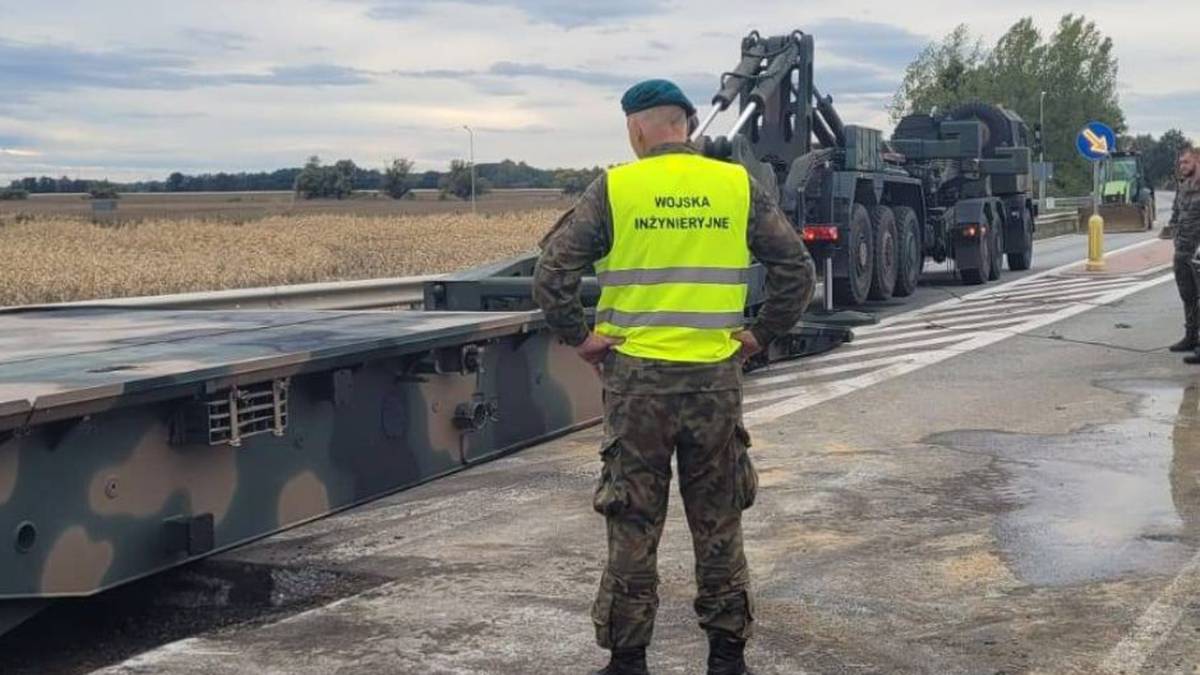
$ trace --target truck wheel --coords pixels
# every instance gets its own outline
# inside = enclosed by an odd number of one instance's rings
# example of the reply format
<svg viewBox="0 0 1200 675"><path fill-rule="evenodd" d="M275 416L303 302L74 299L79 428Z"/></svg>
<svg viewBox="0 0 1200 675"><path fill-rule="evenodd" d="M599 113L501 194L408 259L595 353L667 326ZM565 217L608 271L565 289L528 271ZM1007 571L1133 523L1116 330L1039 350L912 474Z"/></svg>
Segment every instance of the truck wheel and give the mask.
<svg viewBox="0 0 1200 675"><path fill-rule="evenodd" d="M994 281L1000 279L1004 261L1004 246L1002 229L1001 225L993 221L989 227L989 231L986 238L990 239L988 246L990 255L987 277L989 281Z"/></svg>
<svg viewBox="0 0 1200 675"><path fill-rule="evenodd" d="M897 297L907 297L916 291L924 260L924 254L919 232L919 224L914 210L904 206L897 206L893 210L895 216L897 235L897 260L896 281L893 295Z"/></svg>
<svg viewBox="0 0 1200 675"><path fill-rule="evenodd" d="M871 300L888 300L893 295L897 277L897 228L896 219L892 209L885 206L876 206L871 211L872 230L875 237L875 259L869 294Z"/></svg>
<svg viewBox="0 0 1200 675"><path fill-rule="evenodd" d="M1009 269L1013 271L1023 271L1028 270L1031 266L1033 247L1033 234L1032 230L1033 220L1032 212L1028 209L1023 210L1024 224L1023 233L1024 243L1024 247L1022 251L1018 253L1007 253L1007 260Z"/></svg>
<svg viewBox="0 0 1200 675"><path fill-rule="evenodd" d="M870 216L866 208L860 204L853 204L847 232L845 253L846 257L846 277L834 279L834 293L836 302L841 305L859 305L866 301L871 287L875 259L874 242Z"/></svg>

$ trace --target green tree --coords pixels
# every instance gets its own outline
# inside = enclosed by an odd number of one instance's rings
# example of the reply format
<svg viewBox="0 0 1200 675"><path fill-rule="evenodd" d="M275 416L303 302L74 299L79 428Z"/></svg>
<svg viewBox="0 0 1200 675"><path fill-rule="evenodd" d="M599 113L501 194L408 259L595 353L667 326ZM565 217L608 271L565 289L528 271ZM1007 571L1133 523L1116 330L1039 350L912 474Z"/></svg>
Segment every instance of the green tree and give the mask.
<svg viewBox="0 0 1200 675"><path fill-rule="evenodd" d="M184 183L184 175L180 172L176 171L169 175L165 183L165 190L169 192L177 192L181 191Z"/></svg>
<svg viewBox="0 0 1200 675"><path fill-rule="evenodd" d="M1047 159L1055 163L1054 190L1059 193L1082 194L1090 190L1090 170L1086 161L1077 156L1073 146L1076 134L1088 120L1103 120L1120 133L1126 128L1116 91L1117 65L1111 39L1101 34L1093 22L1080 15L1063 15L1050 37L1042 36L1030 18L1020 19L988 50L961 25L941 41L928 46L908 68L890 109L894 120L912 112L946 111L955 106L974 100L1000 104L1015 111L1032 125L1039 120L1039 99L1045 90L1045 127L1043 137Z"/></svg>
<svg viewBox="0 0 1200 675"><path fill-rule="evenodd" d="M1179 155L1185 151L1194 147L1193 142L1177 129L1173 129L1164 133L1159 139L1156 145L1145 156L1145 167L1148 179L1155 185L1164 188L1172 186L1176 179L1177 162Z"/></svg>
<svg viewBox="0 0 1200 675"><path fill-rule="evenodd" d="M294 190L297 195L307 199L322 197L323 188L322 184L323 172L319 156L314 155L309 157L301 171L295 179Z"/></svg>
<svg viewBox="0 0 1200 675"><path fill-rule="evenodd" d="M88 189L88 193L92 199L119 199L120 195L117 186L106 180L101 181L96 181L91 184Z"/></svg>
<svg viewBox="0 0 1200 675"><path fill-rule="evenodd" d="M394 199L399 199L405 196L413 186L410 177L413 162L405 158L392 159L391 165L385 165L381 190Z"/></svg>
<svg viewBox="0 0 1200 675"><path fill-rule="evenodd" d="M471 168L468 162L461 160L453 160L447 173L442 176L437 185L444 195L452 195L464 200L470 199L472 191L471 182ZM475 185L475 194L479 196L491 190L490 182L476 176Z"/></svg>

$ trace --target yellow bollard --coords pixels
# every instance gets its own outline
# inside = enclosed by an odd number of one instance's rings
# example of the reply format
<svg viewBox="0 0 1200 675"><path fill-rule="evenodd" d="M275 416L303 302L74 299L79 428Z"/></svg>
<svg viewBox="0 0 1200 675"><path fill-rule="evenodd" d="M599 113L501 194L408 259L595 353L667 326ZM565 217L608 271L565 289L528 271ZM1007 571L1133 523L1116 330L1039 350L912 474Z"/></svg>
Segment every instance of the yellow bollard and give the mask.
<svg viewBox="0 0 1200 675"><path fill-rule="evenodd" d="M1090 272L1099 272L1105 269L1103 236L1104 220L1099 214L1093 214L1088 221L1088 260L1085 269Z"/></svg>

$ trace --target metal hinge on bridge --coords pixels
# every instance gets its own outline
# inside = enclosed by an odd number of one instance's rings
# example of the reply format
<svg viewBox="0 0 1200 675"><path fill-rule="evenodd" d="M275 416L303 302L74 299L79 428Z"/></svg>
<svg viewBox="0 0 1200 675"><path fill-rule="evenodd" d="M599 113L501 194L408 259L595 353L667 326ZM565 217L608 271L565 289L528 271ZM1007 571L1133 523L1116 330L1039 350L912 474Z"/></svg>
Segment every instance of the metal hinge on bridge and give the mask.
<svg viewBox="0 0 1200 675"><path fill-rule="evenodd" d="M218 392L207 399L188 402L177 413L172 425L172 443L179 445L204 443L212 446L226 444L238 447L244 438L269 433L282 437L287 429L289 378L281 378L270 381L235 387Z"/></svg>

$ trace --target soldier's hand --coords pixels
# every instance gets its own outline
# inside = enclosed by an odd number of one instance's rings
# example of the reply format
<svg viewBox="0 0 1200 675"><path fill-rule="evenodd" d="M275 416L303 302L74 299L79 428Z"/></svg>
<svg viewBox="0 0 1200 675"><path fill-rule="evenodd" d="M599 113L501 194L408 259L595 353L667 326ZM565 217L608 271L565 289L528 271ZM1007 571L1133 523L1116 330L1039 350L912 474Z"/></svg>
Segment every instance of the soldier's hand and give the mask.
<svg viewBox="0 0 1200 675"><path fill-rule="evenodd" d="M591 331L584 342L575 347L577 354L584 360L593 365L599 365L609 352L611 348L624 342L624 338L604 336Z"/></svg>
<svg viewBox="0 0 1200 675"><path fill-rule="evenodd" d="M743 330L733 334L731 337L741 343L741 348L737 355L743 362L762 351L762 347L752 332L748 330Z"/></svg>

